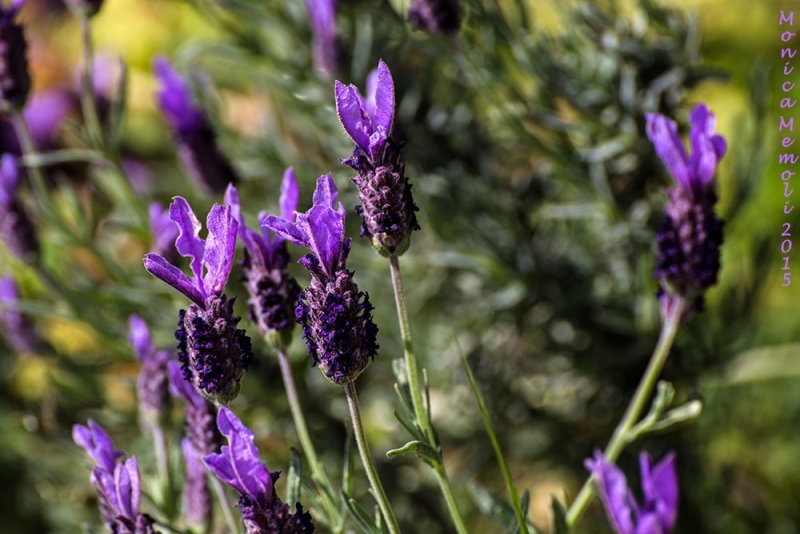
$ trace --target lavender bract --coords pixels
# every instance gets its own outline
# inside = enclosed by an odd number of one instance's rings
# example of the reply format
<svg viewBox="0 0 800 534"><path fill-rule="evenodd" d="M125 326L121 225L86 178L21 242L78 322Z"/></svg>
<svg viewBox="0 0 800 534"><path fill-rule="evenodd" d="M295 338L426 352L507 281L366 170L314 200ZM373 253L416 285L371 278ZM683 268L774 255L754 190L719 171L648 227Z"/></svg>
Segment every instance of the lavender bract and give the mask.
<svg viewBox="0 0 800 534"><path fill-rule="evenodd" d="M662 315L669 316L677 298L683 298L695 309L702 309L704 292L716 282L720 264L720 248L723 238L723 223L714 212L714 206L717 201L716 183L713 177L716 167L727 149L723 136L714 134L716 121L714 116L702 102L689 113L692 154L688 158L674 122L663 116L655 114L647 114L647 133L661 159L678 185L668 190L669 200L658 236L658 254L654 274L661 282Z"/></svg>
<svg viewBox="0 0 800 534"><path fill-rule="evenodd" d="M294 311L300 289L298 284L286 271L289 258L284 239L262 228L260 233L246 226L240 211L238 191L230 184L225 195L225 201L232 209L233 215L239 224L238 234L246 247L245 258L243 263L245 285L248 291L250 320L257 324L262 335L276 342L282 334L288 334L294 324ZM281 190L280 204L282 217L293 222L298 200L298 189L296 179L292 168L288 168L284 174ZM266 217L263 211L258 217Z"/></svg>
<svg viewBox="0 0 800 534"><path fill-rule="evenodd" d="M339 71L342 60L342 50L335 24L335 16L336 0L306 0L305 3L309 16L313 37L314 61L317 69L326 75L331 75Z"/></svg>
<svg viewBox="0 0 800 534"><path fill-rule="evenodd" d="M168 351L157 351L144 320L133 314L129 319L129 342L133 346L135 354L142 364L137 383L137 388L140 412L143 420L148 425L159 425L167 414L169 403L169 385L167 373L167 363L171 357Z"/></svg>
<svg viewBox="0 0 800 534"><path fill-rule="evenodd" d="M350 249L350 240L344 238L344 209L340 202L336 208L338 192L329 174L318 178L311 209L305 213L297 213L295 222L271 215L261 219L262 228L271 229L277 235L298 245L307 247L312 251L298 261L312 274L311 284L300 295L295 317L304 328L304 337L313 360L334 383L341 384L358 376L377 353L377 326L373 323L368 295L360 291L353 280L354 273L345 269L345 262Z"/></svg>
<svg viewBox="0 0 800 534"><path fill-rule="evenodd" d="M27 45L22 26L15 21L16 16L26 0L13 0L7 8L0 5L0 111L7 113L21 110L27 100L31 85L27 56Z"/></svg>
<svg viewBox="0 0 800 534"><path fill-rule="evenodd" d="M412 4L409 11L408 19L411 25L416 29L426 31L432 34L449 34L457 32L460 26L462 12L459 0L412 0Z"/></svg>
<svg viewBox="0 0 800 534"><path fill-rule="evenodd" d="M96 464L92 471L91 481L96 487L100 507L104 522L113 534L157 534L152 525L152 518L139 512L140 488L140 480L136 458L132 457L120 462L125 453L115 450L110 439L104 430L90 419L87 426L73 425L73 441L83 448Z"/></svg>
<svg viewBox="0 0 800 534"><path fill-rule="evenodd" d="M585 463L587 468L596 478L609 519L617 534L666 534L672 529L677 515L678 493L678 484L674 463L675 453L670 453L655 466L651 466L651 459L647 453L640 454L640 464L644 502L639 504L628 487L624 474L614 464L608 463L600 451L595 451L594 459L587 459Z"/></svg>
<svg viewBox="0 0 800 534"><path fill-rule="evenodd" d="M13 278L9 276L0 276L0 322L4 338L11 348L19 354L31 354L36 352L43 343L30 320L15 309L19 299L19 294L17 286Z"/></svg>
<svg viewBox="0 0 800 534"><path fill-rule="evenodd" d="M24 206L17 195L20 176L15 157L9 154L4 154L0 160L0 235L9 251L23 261L29 260L39 255L39 242L33 225Z"/></svg>
<svg viewBox="0 0 800 534"><path fill-rule="evenodd" d="M181 362L185 377L206 397L225 403L237 396L242 375L252 358L251 343L244 330L236 328L240 318L233 314L234 299L229 299L222 293L232 267L238 225L229 206L213 205L207 219L208 237L204 240L199 237L200 223L186 200L176 196L170 208L170 218L180 227L176 247L181 255L192 258L191 267L193 274L191 280L179 269L157 254L147 254L143 263L148 271L188 297L193 302L181 312L175 336L178 341L178 357Z"/></svg>
<svg viewBox="0 0 800 534"><path fill-rule="evenodd" d="M227 407L222 407L219 412L217 422L219 430L228 441L228 445L222 445L220 453L207 455L202 459L212 473L241 494L238 502L248 534L310 534L315 530L309 513L304 512L300 503L296 504L296 513L292 514L289 505L282 502L275 492L275 484L280 472L270 473L265 465L260 462L258 450L254 443L254 435Z"/></svg>
<svg viewBox="0 0 800 534"><path fill-rule="evenodd" d="M394 116L395 104L394 82L388 68L381 59L377 69L370 74L367 81L367 98L363 97L354 85L346 86L336 80L335 89L337 112L344 129L357 146L350 158L341 162L357 171L357 175L353 180L359 191L359 198L363 204L356 209L362 220L361 235L372 239L373 244L380 253L400 255L408 248L411 231L419 229L415 213L418 209L413 201L410 184L405 174L405 166L400 147L390 136Z"/></svg>
<svg viewBox="0 0 800 534"><path fill-rule="evenodd" d="M230 162L221 152L216 141L216 136L204 112L195 102L187 83L164 57L157 57L154 62L154 71L162 86L157 96L162 113L170 126L178 148L178 152L185 169L203 191L212 194L222 194L228 183L236 183L238 179Z"/></svg>

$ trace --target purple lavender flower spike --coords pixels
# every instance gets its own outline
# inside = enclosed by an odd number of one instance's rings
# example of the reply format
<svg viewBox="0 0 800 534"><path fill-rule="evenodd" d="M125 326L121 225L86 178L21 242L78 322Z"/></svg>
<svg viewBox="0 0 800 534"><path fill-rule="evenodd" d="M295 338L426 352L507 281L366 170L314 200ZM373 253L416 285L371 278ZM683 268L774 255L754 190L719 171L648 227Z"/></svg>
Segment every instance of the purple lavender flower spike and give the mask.
<svg viewBox="0 0 800 534"><path fill-rule="evenodd" d="M460 27L462 12L461 6L459 0L412 0L412 4L409 11L408 19L410 23L415 29L422 30L435 35L448 34L456 33Z"/></svg>
<svg viewBox="0 0 800 534"><path fill-rule="evenodd" d="M31 85L27 56L27 45L22 27L14 19L26 0L15 0L7 7L0 6L0 63L3 67L0 77L0 111L6 113L21 110L27 100Z"/></svg>
<svg viewBox="0 0 800 534"><path fill-rule="evenodd" d="M366 100L354 85L346 86L337 81L335 88L337 112L344 129L357 146L349 159L341 161L355 170L358 174L353 180L357 187L362 205L355 210L362 217L361 236L370 238L376 250L385 255L400 255L409 247L410 233L419 228L415 213L418 209L414 203L411 193L411 185L405 175L405 165L400 146L390 136L395 112L395 93L391 72L381 59L377 69L370 74L367 81L367 95Z"/></svg>
<svg viewBox="0 0 800 534"><path fill-rule="evenodd" d="M605 507L612 526L617 534L668 534L674 525L677 513L678 497L678 485L674 462L675 456L672 452L652 468L650 456L646 453L640 454L640 464L644 502L639 504L628 486L624 475L614 464L608 463L601 452L596 450L593 459L587 459L585 463L587 468L596 478Z"/></svg>
<svg viewBox="0 0 800 534"><path fill-rule="evenodd" d="M181 255L191 258L192 278L187 277L182 271L157 254L147 254L144 260L145 269L188 297L193 303L179 313L178 327L174 335L178 341L178 357L182 364L185 377L204 395L210 399L226 404L238 394L241 378L252 357L250 339L243 330L236 328L240 318L233 314L234 299L229 299L222 293L232 267L238 225L230 206L214 205L207 218L208 235L205 241L199 237L201 225L188 203L181 197L175 197L170 209L170 219L177 224L179 231L175 246Z"/></svg>
<svg viewBox="0 0 800 534"><path fill-rule="evenodd" d="M720 248L723 238L723 223L713 211L717 200L716 183L713 177L716 167L726 150L726 143L722 136L715 134L715 117L702 102L689 113L689 120L691 125L690 138L692 152L688 158L674 122L661 115L647 114L647 133L657 153L677 183L676 187L668 189L669 200L658 236L659 251L653 275L660 280L660 296L662 303L662 316L669 317L673 312L678 298L683 298L690 306L689 310L702 310L705 291L716 283L720 264Z"/></svg>
<svg viewBox="0 0 800 534"><path fill-rule="evenodd" d="M309 513L303 512L302 506L297 502L295 514L291 514L289 505L282 502L276 494L275 487L279 472L270 473L267 468L259 459L259 453L254 443L254 435L227 407L221 407L217 419L218 428L228 441L228 445L222 445L220 453L207 455L203 459L209 470L221 480L232 487L241 494L238 503L248 534L311 534L315 530Z"/></svg>
<svg viewBox="0 0 800 534"><path fill-rule="evenodd" d="M221 442L221 438L216 427L215 421L217 410L214 404L199 393L192 384L184 377L184 373L179 362L171 361L166 364L170 381L170 392L175 396L180 396L185 401L187 414L186 427L186 434L198 456L204 456L217 450Z"/></svg>
<svg viewBox="0 0 800 534"><path fill-rule="evenodd" d="M165 57L160 56L155 59L153 69L161 84L161 89L157 95L158 102L165 118L172 130L178 149L179 155L187 172L204 192L211 194L222 194L228 183L236 183L238 178L230 162L221 152L216 141L216 136L205 114L195 102L187 82L182 78Z"/></svg>
<svg viewBox="0 0 800 534"><path fill-rule="evenodd" d="M33 354L37 352L43 343L34 326L30 320L15 309L19 299L19 294L17 286L13 278L9 276L0 276L0 323L5 340L14 351L20 354Z"/></svg>
<svg viewBox="0 0 800 534"><path fill-rule="evenodd" d="M185 480L183 490L183 498L184 516L189 524L198 528L202 528L211 524L213 509L213 504L207 481L205 468L200 457L189 438L182 438L181 445L185 463Z"/></svg>
<svg viewBox="0 0 800 534"><path fill-rule="evenodd" d="M313 38L314 61L317 69L326 76L331 76L341 69L343 50L336 30L335 17L336 0L306 0L305 4L309 15Z"/></svg>
<svg viewBox="0 0 800 534"><path fill-rule="evenodd" d="M17 195L17 191L19 183L19 172L15 157L9 154L4 154L0 160L0 235L9 251L20 259L26 261L38 256L39 250L39 242L33 225L24 206Z"/></svg>
<svg viewBox="0 0 800 534"><path fill-rule="evenodd" d="M299 303L295 311L296 319L303 327L305 339L314 364L319 366L333 383L342 384L357 377L377 353L377 326L373 323L371 313L372 307L367 294L360 291L353 280L354 273L344 267L350 248L350 240L344 238L344 208L337 201L338 192L329 174L318 179L312 207L307 213L297 213L295 222L271 215L261 219L262 228L270 229L283 238L312 251L298 261L312 274L311 284L299 297Z"/></svg>
<svg viewBox="0 0 800 534"><path fill-rule="evenodd" d="M297 298L300 291L299 285L288 273L286 269L289 259L284 239L263 228L260 233L247 227L240 212L239 195L232 183L225 193L225 203L231 206L233 213L239 224L239 234L246 247L245 258L242 264L245 283L249 296L249 321L256 323L262 335L274 343L288 344L288 336L294 324L293 311L297 304ZM293 221L298 199L297 183L292 169L288 168L284 174L280 199L281 213Z"/></svg>
<svg viewBox="0 0 800 534"><path fill-rule="evenodd" d="M132 457L120 462L125 454L115 450L110 439L103 429L90 419L89 426L73 425L73 441L84 449L96 464L92 471L91 481L96 487L100 509L106 526L115 534L157 534L152 525L152 518L139 512L140 490L140 480L136 458Z"/></svg>
<svg viewBox="0 0 800 534"><path fill-rule="evenodd" d="M166 366L171 354L167 351L157 351L145 322L139 316L133 315L129 319L130 332L129 340L137 357L142 363L137 385L140 412L143 421L148 426L158 426L167 415L170 397L169 392L169 385Z"/></svg>

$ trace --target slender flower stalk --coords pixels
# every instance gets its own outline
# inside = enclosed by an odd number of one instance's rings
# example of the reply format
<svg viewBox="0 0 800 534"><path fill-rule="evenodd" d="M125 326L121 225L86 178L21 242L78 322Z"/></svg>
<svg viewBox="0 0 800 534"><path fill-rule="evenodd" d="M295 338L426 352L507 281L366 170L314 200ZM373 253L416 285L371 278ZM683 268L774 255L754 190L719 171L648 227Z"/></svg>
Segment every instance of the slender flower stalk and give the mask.
<svg viewBox="0 0 800 534"><path fill-rule="evenodd" d="M363 425L354 381L348 381L345 385L345 393L347 398L353 431L359 451L360 456L375 497L377 501L388 530L392 534L399 534L399 528L393 511L377 473L370 451Z"/></svg>
<svg viewBox="0 0 800 534"><path fill-rule="evenodd" d="M658 342L632 399L604 451L603 455L608 462L615 463L624 448L629 442L628 437L631 430L637 422L668 357L679 326L685 310L685 303L679 299L674 302L673 313L668 316L662 328ZM572 527L576 524L594 492L592 481L592 476L584 484L567 513L567 524Z"/></svg>

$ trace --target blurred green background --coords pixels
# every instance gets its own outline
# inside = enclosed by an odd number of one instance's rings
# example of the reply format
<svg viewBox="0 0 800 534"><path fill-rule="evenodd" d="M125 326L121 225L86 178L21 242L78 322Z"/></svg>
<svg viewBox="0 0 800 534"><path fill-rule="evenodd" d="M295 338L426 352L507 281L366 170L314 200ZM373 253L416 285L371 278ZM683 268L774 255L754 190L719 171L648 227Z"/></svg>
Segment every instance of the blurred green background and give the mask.
<svg viewBox="0 0 800 534"><path fill-rule="evenodd" d="M697 421L633 444L619 461L633 485L638 484L637 452L677 450L681 497L676 533L800 533L800 436L799 281L781 288L780 223L798 221L797 212L784 217L777 159L781 71L779 11L797 8L795 28L800 28L800 3L766 1L603 2L467 0L461 32L445 38L410 29L406 1L340 0L336 20L346 56L338 80L359 85L381 57L393 71L398 99L396 134L403 140L421 228L402 260L418 357L430 373L433 410L447 466L472 532L505 532L503 481L458 360L464 350L483 390L518 488L531 491L530 518L543 532L549 531L551 497L570 503L585 478L583 459L606 443L636 385L658 335L659 322L653 268L656 234L670 180L644 134L644 112L659 111L684 124L689 108L705 100L730 148L719 168L719 213L726 221L720 282L708 292L707 309L684 326L663 375L677 386L679 400L701 399L705 408ZM431 470L408 457L390 461L382 453L407 441L394 417L391 360L402 356L387 263L357 236L356 196L349 169L337 162L353 150L335 116L332 80L314 71L308 16L301 1L249 0L108 0L91 24L98 54L123 58L129 69L127 107L120 151L146 171L136 189L142 200L187 196L199 215L221 199L200 195L182 171L153 97L152 56L164 52L191 78L218 131L221 145L240 171L244 212L252 226L259 210L275 211L282 169L292 164L300 181L302 210L307 207L316 176L331 171L348 211L348 235L354 238L349 266L374 303L382 353L358 381L369 434L384 482L405 532L451 532ZM143 476L155 472L149 444L137 427L135 380L139 365L126 341L127 317L134 312L146 318L159 344L170 348L181 298L147 275L140 263L151 237L102 186L102 172L79 165L59 167L49 175L57 201L85 219L82 239L35 216L43 247L41 267L33 268L0 250L1 271L13 273L22 287L24 309L48 343L38 354L17 354L0 345L0 514L4 532L79 532L100 520L84 454L71 440L71 426L92 417L107 429L118 448L138 456ZM288 469L290 447L298 448L275 357L249 326L258 355L232 408L253 430L269 469ZM75 91L80 53L79 26L55 0L30 0L20 16L26 26L35 93L58 88ZM309 366L301 340L292 345L293 364L315 443L334 474L341 467L347 405L341 391ZM575 532L611 533L599 501L594 502ZM64 122L57 135L58 147L80 147L77 111ZM237 312L246 316L238 266L229 281L229 293L240 295ZM170 437L177 446L182 414L176 406ZM303 285L308 277L298 265L293 271ZM366 483L356 493L366 503ZM113 71L113 60L97 72Z"/></svg>

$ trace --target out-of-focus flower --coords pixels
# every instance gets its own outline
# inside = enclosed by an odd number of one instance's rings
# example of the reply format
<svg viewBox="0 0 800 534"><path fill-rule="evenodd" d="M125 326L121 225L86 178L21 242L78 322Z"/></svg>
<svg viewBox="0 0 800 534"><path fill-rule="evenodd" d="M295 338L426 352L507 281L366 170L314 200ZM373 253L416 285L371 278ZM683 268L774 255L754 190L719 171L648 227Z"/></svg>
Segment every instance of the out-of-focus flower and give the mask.
<svg viewBox="0 0 800 534"><path fill-rule="evenodd" d="M159 425L167 414L170 399L167 372L167 364L171 354L167 351L157 351L151 337L147 326L143 319L133 314L129 319L129 341L133 347L136 355L142 364L137 384L140 412L144 422L150 425Z"/></svg>
<svg viewBox="0 0 800 534"><path fill-rule="evenodd" d="M175 246L175 242L179 234L179 228L170 217L170 212L163 209L160 203L156 202L151 202L149 209L149 219L150 227L153 238L151 252L166 258L172 263L176 263L180 259Z"/></svg>
<svg viewBox="0 0 800 534"><path fill-rule="evenodd" d="M315 530L310 515L304 512L300 504L296 503L297 512L292 515L288 504L282 502L275 491L275 483L278 478L279 472L270 473L265 465L259 460L259 453L254 443L254 435L227 407L221 407L217 419L218 428L228 441L228 445L222 445L220 453L208 455L203 458L206 465L212 473L241 494L238 503L248 534L310 534Z"/></svg>
<svg viewBox="0 0 800 534"><path fill-rule="evenodd" d="M651 466L651 459L647 453L640 454L640 464L644 502L640 504L629 489L625 476L615 465L608 462L600 451L595 451L594 459L587 459L585 463L587 468L596 478L609 519L617 534L668 534L674 525L677 513L678 495L678 483L674 463L675 453L670 453L655 466Z"/></svg>
<svg viewBox="0 0 800 534"><path fill-rule="evenodd" d="M432 34L449 34L457 32L460 26L462 13L462 9L459 0L412 0L412 4L410 8L408 18L411 25L416 29L426 31Z"/></svg>
<svg viewBox="0 0 800 534"><path fill-rule="evenodd" d="M170 218L180 227L176 247L181 255L192 258L191 267L193 274L191 280L179 269L157 254L147 254L144 260L145 267L149 272L188 297L193 302L181 312L175 337L178 341L178 355L185 375L204 396L222 403L230 402L238 394L241 378L252 357L250 339L243 330L236 328L240 318L233 314L234 299L228 299L223 293L233 262L238 224L229 206L214 205L207 218L208 237L204 240L199 237L201 225L185 198L175 197L170 208Z"/></svg>
<svg viewBox="0 0 800 534"><path fill-rule="evenodd" d="M187 523L198 528L203 529L212 522L213 503L207 482L205 466L189 438L184 438L180 441L185 464L185 480L183 488L183 501L184 513Z"/></svg>
<svg viewBox="0 0 800 534"><path fill-rule="evenodd" d="M39 242L33 225L23 205L17 195L17 191L19 183L19 171L15 157L9 154L4 154L0 160L0 235L11 253L23 260L27 260L38 255L39 251Z"/></svg>
<svg viewBox="0 0 800 534"><path fill-rule="evenodd" d="M395 104L394 82L388 68L381 59L377 69L370 74L367 81L367 97L363 97L354 85L345 86L337 80L335 86L337 112L344 128L356 145L355 151L344 163L358 172L353 180L358 188L362 205L356 209L362 220L361 235L371 238L376 249L383 254L401 254L408 248L411 232L419 228L415 214L416 208L411 193L411 186L405 174L405 166L400 147L390 136L394 116Z"/></svg>
<svg viewBox="0 0 800 534"><path fill-rule="evenodd" d="M30 320L15 309L19 299L19 294L17 286L12 276L0 276L0 324L2 328L2 335L11 348L16 352L22 354L29 354L36 353L42 343L41 339Z"/></svg>
<svg viewBox="0 0 800 534"><path fill-rule="evenodd" d="M27 100L31 85L27 56L27 45L22 26L15 21L16 16L26 0L13 0L7 8L0 5L0 67L0 111L6 113L21 110Z"/></svg>
<svg viewBox="0 0 800 534"><path fill-rule="evenodd" d="M180 157L185 169L203 191L212 194L222 194L229 183L236 183L238 179L232 165L219 149L214 132L204 112L195 102L188 84L173 67L165 57L157 57L154 62L154 71L161 84L157 97L161 110L173 133Z"/></svg>
<svg viewBox="0 0 800 534"><path fill-rule="evenodd" d="M211 453L217 450L221 440L215 424L217 410L214 404L199 393L192 384L186 379L179 363L171 360L167 365L170 382L170 390L173 395L182 397L186 404L187 419L186 424L186 433L198 455L203 456Z"/></svg>
<svg viewBox="0 0 800 534"><path fill-rule="evenodd" d="M327 76L333 75L340 70L342 61L342 50L335 23L335 16L336 0L306 0L305 4L309 15L313 37L314 61L317 68Z"/></svg>
<svg viewBox="0 0 800 534"><path fill-rule="evenodd" d="M659 279L663 316L670 316L678 298L683 298L693 309L702 309L704 292L716 282L720 264L720 248L723 238L723 223L714 212L714 206L717 201L715 171L718 163L726 151L726 142L722 136L714 134L716 121L714 116L702 102L689 113L690 137L692 152L688 158L674 122L659 114L647 114L647 133L661 159L678 185L668 190L669 198L664 219L658 234L658 253L654 274Z"/></svg>
<svg viewBox="0 0 800 534"><path fill-rule="evenodd" d="M46 151L58 147L58 133L64 119L76 111L76 100L68 91L61 89L51 89L46 91L36 92L32 95L25 108L23 114L35 146L38 151Z"/></svg>
<svg viewBox="0 0 800 534"><path fill-rule="evenodd" d="M337 200L338 192L329 174L319 177L313 199L313 206L307 213L297 213L295 221L271 215L261 219L262 229L270 229L283 238L310 249L311 253L298 260L312 275L311 283L300 296L295 316L304 329L304 337L313 360L334 383L341 384L353 379L364 370L377 353L377 327L372 320L371 312L372 308L367 294L360 291L353 280L354 273L346 269L345 262L350 249L350 240L344 238L344 207Z"/></svg>
<svg viewBox="0 0 800 534"><path fill-rule="evenodd" d="M135 456L119 462L125 456L122 452L115 450L110 439L104 430L90 419L87 426L73 425L73 441L83 448L96 464L92 471L91 482L96 488L99 503L104 522L113 534L157 534L152 525L152 521L147 515L139 513L140 487L140 479Z"/></svg>
<svg viewBox="0 0 800 534"><path fill-rule="evenodd" d="M294 324L294 313L300 288L296 281L288 273L286 269L289 259L284 239L263 228L257 232L246 226L240 211L239 194L233 185L229 185L225 195L225 203L231 207L234 216L238 222L238 235L246 247L243 269L245 284L249 294L249 302L250 320L257 324L262 335L266 337L277 336L281 333L290 331ZM298 201L298 187L292 168L288 168L284 173L280 198L281 216L287 220L294 221L294 214ZM267 213L263 212L258 216L265 217Z"/></svg>

